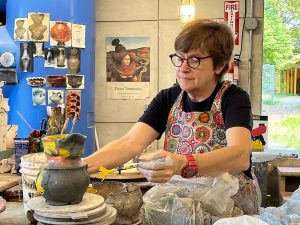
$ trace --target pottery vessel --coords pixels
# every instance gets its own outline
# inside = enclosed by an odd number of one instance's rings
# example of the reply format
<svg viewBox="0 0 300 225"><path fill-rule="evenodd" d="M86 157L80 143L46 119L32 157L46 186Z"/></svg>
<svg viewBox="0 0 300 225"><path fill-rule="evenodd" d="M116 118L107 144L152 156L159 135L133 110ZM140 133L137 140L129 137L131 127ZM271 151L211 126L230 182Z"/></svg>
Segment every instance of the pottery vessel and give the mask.
<svg viewBox="0 0 300 225"><path fill-rule="evenodd" d="M46 200L49 205L59 205L78 204L81 200L90 182L89 175L87 171L87 164L81 160L80 156L84 153L84 143L87 137L77 133L69 135L65 134L49 136L42 138L43 145L47 160L47 164L42 169L37 177L36 186L38 190Z"/></svg>
<svg viewBox="0 0 300 225"><path fill-rule="evenodd" d="M94 189L96 189L98 195L100 195L106 200L109 195L115 193L126 192L126 184L121 182L115 181L105 181L103 182L95 183L92 185Z"/></svg>
<svg viewBox="0 0 300 225"><path fill-rule="evenodd" d="M68 67L70 74L75 74L79 73L80 69L80 61L79 59L75 57L71 57L70 59L69 57L68 63Z"/></svg>
<svg viewBox="0 0 300 225"><path fill-rule="evenodd" d="M76 204L80 203L85 192L86 191L90 181L89 175L87 172L87 165L82 162L74 162L74 167L72 162L67 163L61 163L62 167L59 167L54 164L50 163L42 169L38 176L37 181L37 187L40 192L42 192L42 196L46 199L47 204L55 206L59 206L71 204Z"/></svg>
<svg viewBox="0 0 300 225"><path fill-rule="evenodd" d="M29 70L29 66L31 58L30 57L28 51L28 43L24 43L23 46L23 53L21 59L23 67L23 72L28 72Z"/></svg>
<svg viewBox="0 0 300 225"><path fill-rule="evenodd" d="M118 191L110 193L107 197L106 202L107 203L112 205L117 211L117 218L115 222L115 224L131 224L140 220L140 210L143 203L142 198L142 193L140 187L136 184L131 183L127 185L126 185L125 189L122 189L119 193Z"/></svg>
<svg viewBox="0 0 300 225"><path fill-rule="evenodd" d="M38 88L34 90L32 94L33 96L33 101L34 105L40 105L44 103L45 99L45 90L43 89Z"/></svg>
<svg viewBox="0 0 300 225"><path fill-rule="evenodd" d="M45 153L48 158L50 158L50 156L55 157L73 159L78 159L84 152L84 145L86 138L87 137L78 133L74 133L72 134L61 134L57 135L47 136L43 138L42 139L44 150Z"/></svg>
<svg viewBox="0 0 300 225"><path fill-rule="evenodd" d="M66 82L66 77L61 75L49 75L51 76L47 76L46 79L48 83L52 85L55 84L61 84Z"/></svg>
<svg viewBox="0 0 300 225"><path fill-rule="evenodd" d="M69 85L73 88L78 88L80 87L82 83L83 77L82 75L68 75L68 81L67 81Z"/></svg>
<svg viewBox="0 0 300 225"><path fill-rule="evenodd" d="M46 79L42 77L28 77L30 78L26 78L27 82L27 84L34 87L37 86L44 86L46 82Z"/></svg>
<svg viewBox="0 0 300 225"><path fill-rule="evenodd" d="M53 39L58 42L58 45L63 45L68 41L71 39L71 31L67 24L68 23L62 22L56 22L54 26L52 27L50 32Z"/></svg>
<svg viewBox="0 0 300 225"><path fill-rule="evenodd" d="M80 71L80 50L76 48L71 48L70 51L70 55L67 62L68 66L69 73L72 74L78 74Z"/></svg>
<svg viewBox="0 0 300 225"><path fill-rule="evenodd" d="M57 66L60 67L65 67L65 49L63 48L58 48L57 62Z"/></svg>

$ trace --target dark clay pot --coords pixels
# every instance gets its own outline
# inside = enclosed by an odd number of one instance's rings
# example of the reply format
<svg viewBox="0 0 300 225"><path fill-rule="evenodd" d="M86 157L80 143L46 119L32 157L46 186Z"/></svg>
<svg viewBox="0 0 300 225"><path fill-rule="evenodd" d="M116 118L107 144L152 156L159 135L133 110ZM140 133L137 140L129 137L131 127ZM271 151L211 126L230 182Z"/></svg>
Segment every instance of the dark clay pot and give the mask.
<svg viewBox="0 0 300 225"><path fill-rule="evenodd" d="M55 206L59 206L71 204L77 204L81 201L84 194L89 184L90 180L89 176L87 172L87 167L85 163L81 162L79 166L54 167L48 164L47 166L43 168L39 175L41 177L37 178L40 179L43 190L42 196L46 199L47 204Z"/></svg>

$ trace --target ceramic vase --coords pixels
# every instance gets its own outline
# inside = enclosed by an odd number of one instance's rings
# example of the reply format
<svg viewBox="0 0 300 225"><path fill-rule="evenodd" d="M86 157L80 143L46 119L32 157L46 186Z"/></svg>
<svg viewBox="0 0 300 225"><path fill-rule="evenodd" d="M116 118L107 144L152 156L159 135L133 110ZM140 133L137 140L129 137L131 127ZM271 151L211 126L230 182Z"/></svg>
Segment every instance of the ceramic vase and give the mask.
<svg viewBox="0 0 300 225"><path fill-rule="evenodd" d="M52 27L50 32L53 39L58 42L58 45L65 45L65 42L69 41L71 38L71 31L67 24L68 23L62 22L56 22L54 26Z"/></svg>
<svg viewBox="0 0 300 225"><path fill-rule="evenodd" d="M64 48L58 48L57 62L57 66L60 67L64 67L65 65L65 52Z"/></svg>
<svg viewBox="0 0 300 225"><path fill-rule="evenodd" d="M84 162L79 163L79 161L75 162L62 163L61 167L54 165L49 164L43 168L38 176L37 185L39 185L37 189L42 191L42 195L46 200L47 204L55 206L59 206L71 204L76 204L80 203L85 192L86 191L90 181L89 176L87 172L87 166Z"/></svg>
<svg viewBox="0 0 300 225"><path fill-rule="evenodd" d="M24 43L23 46L23 53L21 59L23 66L23 72L28 72L29 70L29 64L31 59L30 58L28 51L28 43Z"/></svg>
<svg viewBox="0 0 300 225"><path fill-rule="evenodd" d="M76 48L71 48L70 51L70 55L68 61L68 69L70 74L78 74L80 71L80 50Z"/></svg>

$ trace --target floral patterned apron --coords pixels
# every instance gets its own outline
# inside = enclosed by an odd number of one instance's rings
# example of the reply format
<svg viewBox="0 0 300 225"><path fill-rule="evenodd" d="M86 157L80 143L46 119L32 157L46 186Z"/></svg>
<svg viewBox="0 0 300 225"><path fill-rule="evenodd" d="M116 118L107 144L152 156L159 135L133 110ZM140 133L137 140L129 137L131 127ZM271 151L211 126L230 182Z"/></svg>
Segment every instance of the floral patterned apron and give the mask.
<svg viewBox="0 0 300 225"><path fill-rule="evenodd" d="M225 81L222 85L215 98L210 111L204 112L184 112L182 104L183 90L179 95L175 101L170 111L166 127L165 136L164 149L171 152L179 154L199 154L215 150L223 147L227 145L225 128L221 108L221 101L223 93L230 87L231 82ZM254 181L246 176L242 171L238 176L240 188L236 195L232 197L235 203L235 206L243 210L245 214L257 214L259 206L258 199L257 188Z"/></svg>

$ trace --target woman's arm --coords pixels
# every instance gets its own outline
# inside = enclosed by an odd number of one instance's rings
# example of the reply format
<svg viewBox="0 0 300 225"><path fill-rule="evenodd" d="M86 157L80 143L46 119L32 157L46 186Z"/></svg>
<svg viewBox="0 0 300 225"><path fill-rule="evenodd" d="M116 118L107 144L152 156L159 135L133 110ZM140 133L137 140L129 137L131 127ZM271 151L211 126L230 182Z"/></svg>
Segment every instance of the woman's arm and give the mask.
<svg viewBox="0 0 300 225"><path fill-rule="evenodd" d="M141 122L137 122L129 131L129 132L122 137L116 140L109 143L102 148L97 151L89 156L83 159L88 165L88 173L94 173L98 172L100 166L103 166L108 169L114 168L127 162L133 158L134 156L138 155L159 136L159 133L153 129L153 128L146 124Z"/></svg>
<svg viewBox="0 0 300 225"><path fill-rule="evenodd" d="M231 127L226 132L228 146L202 154L194 154L194 155L198 169L198 175L214 176L224 172L240 172L248 169L249 163L251 140L251 136L250 132L247 128L239 127ZM140 159L141 162L139 166L140 171L150 182L166 182L174 175L180 175L183 168L189 165L185 156L168 152L164 150L160 150L153 154L143 155ZM156 160L164 157L164 161Z"/></svg>
<svg viewBox="0 0 300 225"><path fill-rule="evenodd" d="M249 159L251 151L251 135L249 129L242 127L233 127L226 130L227 146L204 154L196 155L196 159L198 167L198 175L211 175L218 174L222 172L239 172L247 170L249 167Z"/></svg>

